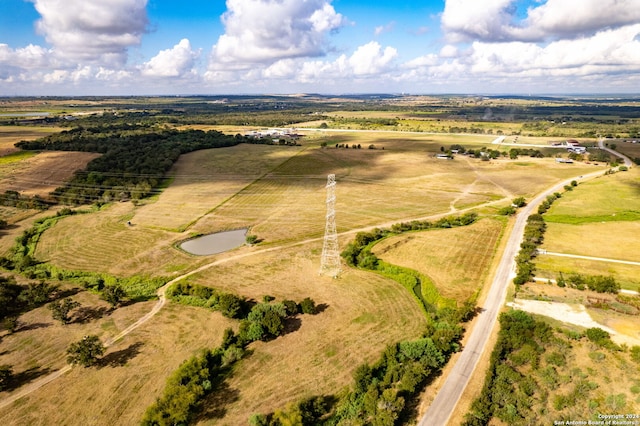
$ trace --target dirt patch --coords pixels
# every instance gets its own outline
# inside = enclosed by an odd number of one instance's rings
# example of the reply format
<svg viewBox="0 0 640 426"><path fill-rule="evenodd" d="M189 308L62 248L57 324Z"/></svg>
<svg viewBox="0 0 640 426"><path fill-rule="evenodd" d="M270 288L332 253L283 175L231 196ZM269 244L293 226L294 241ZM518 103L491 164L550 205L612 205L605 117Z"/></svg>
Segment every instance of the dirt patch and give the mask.
<svg viewBox="0 0 640 426"><path fill-rule="evenodd" d="M549 317L563 322L580 326L586 328L591 328L598 327L611 334L612 340L620 344L625 343L631 345L640 345L640 336L638 336L636 330L636 336L626 335L594 320L583 305L577 304L569 304L545 301L517 299L512 302L507 303L508 306L528 312Z"/></svg>

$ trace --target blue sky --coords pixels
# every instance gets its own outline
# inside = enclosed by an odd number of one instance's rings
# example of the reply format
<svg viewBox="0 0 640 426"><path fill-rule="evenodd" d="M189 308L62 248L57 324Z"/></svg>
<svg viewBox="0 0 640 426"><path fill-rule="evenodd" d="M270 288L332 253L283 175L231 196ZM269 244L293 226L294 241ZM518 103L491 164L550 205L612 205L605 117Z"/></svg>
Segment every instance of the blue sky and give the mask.
<svg viewBox="0 0 640 426"><path fill-rule="evenodd" d="M427 94L434 93L515 94L544 93L639 93L640 84L640 0L438 0L380 2L369 0L188 0L0 0L0 95L118 95L312 93L338 94L375 92Z"/></svg>

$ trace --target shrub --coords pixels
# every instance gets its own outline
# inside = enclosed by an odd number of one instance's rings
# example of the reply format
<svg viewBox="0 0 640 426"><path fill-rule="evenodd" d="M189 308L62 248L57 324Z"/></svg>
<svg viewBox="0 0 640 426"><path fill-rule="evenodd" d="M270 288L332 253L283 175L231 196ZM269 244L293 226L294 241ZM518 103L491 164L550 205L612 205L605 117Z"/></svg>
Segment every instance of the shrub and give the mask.
<svg viewBox="0 0 640 426"><path fill-rule="evenodd" d="M300 302L299 306L299 310L304 314L312 314L312 315L317 313L317 309L315 303L313 299L307 297Z"/></svg>

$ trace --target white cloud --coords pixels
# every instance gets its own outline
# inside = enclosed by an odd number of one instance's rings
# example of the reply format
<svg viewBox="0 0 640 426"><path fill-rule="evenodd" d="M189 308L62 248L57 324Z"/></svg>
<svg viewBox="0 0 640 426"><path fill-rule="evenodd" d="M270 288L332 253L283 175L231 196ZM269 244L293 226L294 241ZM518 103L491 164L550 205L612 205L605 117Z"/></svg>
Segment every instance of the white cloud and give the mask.
<svg viewBox="0 0 640 426"><path fill-rule="evenodd" d="M601 30L616 28L638 22L640 18L640 3L636 0L548 0L536 6L532 6L527 9L526 18L519 20L517 16L517 0L447 0L441 22L448 39L454 42L477 40L487 42L512 41L550 41L556 39L572 39L592 35Z"/></svg>
<svg viewBox="0 0 640 426"><path fill-rule="evenodd" d="M383 51L380 44L376 42L371 42L359 47L349 59L348 61L354 75L358 76L378 74L387 70L392 61L397 55L397 50L392 47L386 47Z"/></svg>
<svg viewBox="0 0 640 426"><path fill-rule="evenodd" d="M447 0L441 19L442 26L448 38L453 42L478 39L483 40L501 40L505 38L505 30L511 21L514 10L512 6L513 0Z"/></svg>
<svg viewBox="0 0 640 426"><path fill-rule="evenodd" d="M146 5L148 0L102 0L98 1L76 0L32 0L41 17L36 24L37 29L54 48L55 52L62 58L73 60L98 61L106 64L121 65L126 62L128 48L139 44L147 24Z"/></svg>
<svg viewBox="0 0 640 426"><path fill-rule="evenodd" d="M141 72L144 76L155 77L181 77L194 72L193 68L200 52L193 51L189 39L182 39L179 43L172 48L161 51L149 61L143 64L141 68Z"/></svg>
<svg viewBox="0 0 640 426"><path fill-rule="evenodd" d="M383 33L392 32L394 29L396 24L395 21L393 21L383 26L377 26L374 30L374 32L375 36L379 36L383 34Z"/></svg>
<svg viewBox="0 0 640 426"><path fill-rule="evenodd" d="M522 24L522 29L516 28L512 30L513 35L525 39L544 39L550 35L554 35L564 38L570 38L576 35L589 35L606 28L614 28L635 23L640 21L640 2L633 0L549 0L538 7L529 9L527 17Z"/></svg>
<svg viewBox="0 0 640 426"><path fill-rule="evenodd" d="M210 69L221 69L229 67L249 68L251 64L264 63L272 63L282 59L319 56L325 54L327 47L326 38L327 34L340 28L347 23L345 18L336 12L328 0L227 0L227 11L222 17L226 33L219 37L217 44L213 48Z"/></svg>

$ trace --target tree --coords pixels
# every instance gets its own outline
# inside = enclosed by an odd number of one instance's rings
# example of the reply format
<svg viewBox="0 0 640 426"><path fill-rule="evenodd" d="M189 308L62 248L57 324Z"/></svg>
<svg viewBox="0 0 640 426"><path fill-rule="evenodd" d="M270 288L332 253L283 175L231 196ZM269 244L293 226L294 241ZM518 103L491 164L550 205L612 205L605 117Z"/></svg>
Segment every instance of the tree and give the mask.
<svg viewBox="0 0 640 426"><path fill-rule="evenodd" d="M9 365L0 365L0 391L3 391L8 388L8 387L10 383L13 378L13 371L11 366Z"/></svg>
<svg viewBox="0 0 640 426"><path fill-rule="evenodd" d="M519 208L526 206L526 201L524 197L518 197L514 199L513 198L512 204Z"/></svg>
<svg viewBox="0 0 640 426"><path fill-rule="evenodd" d="M315 303L313 299L307 297L300 302L300 311L304 314L315 314L317 313L317 309Z"/></svg>
<svg viewBox="0 0 640 426"><path fill-rule="evenodd" d="M116 284L112 286L105 286L102 292L102 298L106 301L111 304L114 309L127 295L125 290L120 286Z"/></svg>
<svg viewBox="0 0 640 426"><path fill-rule="evenodd" d="M51 303L48 307L52 312L53 319L58 320L63 324L68 324L70 321L69 312L81 305L77 302L69 298L66 298L61 301L55 301Z"/></svg>
<svg viewBox="0 0 640 426"><path fill-rule="evenodd" d="M98 359L104 354L105 348L97 335L86 335L79 341L71 343L67 349L67 362L70 364L78 364L84 367L88 367L97 363Z"/></svg>
<svg viewBox="0 0 640 426"><path fill-rule="evenodd" d="M22 291L19 296L19 299L27 303L31 307L42 304L48 301L52 293L57 289L57 285L52 285L43 281L39 283L32 283L28 284L27 288Z"/></svg>

